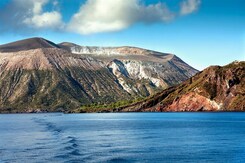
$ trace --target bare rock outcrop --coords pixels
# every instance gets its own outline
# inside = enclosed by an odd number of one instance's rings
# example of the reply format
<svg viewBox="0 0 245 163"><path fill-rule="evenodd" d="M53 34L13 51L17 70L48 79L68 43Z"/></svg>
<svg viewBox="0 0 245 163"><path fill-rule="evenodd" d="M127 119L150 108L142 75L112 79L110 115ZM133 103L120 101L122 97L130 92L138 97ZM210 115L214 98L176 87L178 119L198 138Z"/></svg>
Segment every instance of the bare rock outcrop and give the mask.
<svg viewBox="0 0 245 163"><path fill-rule="evenodd" d="M169 112L184 111L245 111L245 61L236 61L232 63L223 67L217 66L212 66L204 70L183 83L177 86L167 89L162 92L143 101L121 108L121 111L158 111L162 112L165 111Z"/></svg>
<svg viewBox="0 0 245 163"><path fill-rule="evenodd" d="M140 48L132 47L118 47L114 48L94 47L84 47L69 43L57 44L42 38L33 38L19 41L0 46L0 112L38 112L61 111L69 111L92 103L103 104L107 104L118 101L126 101L137 98L142 98L152 95L161 90L180 83L195 74L197 71L177 57L171 54L157 52Z"/></svg>

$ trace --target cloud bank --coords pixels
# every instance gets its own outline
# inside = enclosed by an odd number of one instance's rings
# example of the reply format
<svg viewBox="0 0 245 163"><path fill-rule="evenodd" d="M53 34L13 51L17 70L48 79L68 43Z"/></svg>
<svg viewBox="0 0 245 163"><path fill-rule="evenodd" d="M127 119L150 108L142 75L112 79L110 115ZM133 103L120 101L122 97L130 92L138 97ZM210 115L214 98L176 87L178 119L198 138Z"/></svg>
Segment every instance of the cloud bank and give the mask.
<svg viewBox="0 0 245 163"><path fill-rule="evenodd" d="M72 18L68 26L68 30L72 31L76 30L78 33L85 34L95 33L102 32L108 32L121 30L127 28L132 25L139 22L148 23L153 23L161 21L166 21L170 20L174 18L174 14L169 11L166 5L162 3L154 4L146 6L140 4L139 0L107 0L105 6L105 0L88 0Z"/></svg>
<svg viewBox="0 0 245 163"><path fill-rule="evenodd" d="M77 33L84 35L105 32L110 32L119 31L128 28L133 25L138 23L151 24L159 22L167 22L175 19L176 17L190 14L198 10L202 0L183 0L180 4L180 8L178 12L172 12L165 3L161 2L154 4L145 5L142 0L86 0L84 4L81 5L79 10L74 14L68 22L63 22L62 17L62 12L58 9L56 7L59 2L58 0L12 0L8 5L0 9L0 30L3 31L20 29L17 31L37 31L47 29L56 30L60 30L68 32ZM44 9L46 5L53 6L51 10L48 11Z"/></svg>
<svg viewBox="0 0 245 163"><path fill-rule="evenodd" d="M9 4L2 9L0 11L0 21L1 27L0 27L2 31L7 30L30 30L35 31L33 30L48 29L57 29L61 27L63 25L61 12L60 13L56 11L44 12L43 10L44 6L48 4L50 0L12 0Z"/></svg>
<svg viewBox="0 0 245 163"><path fill-rule="evenodd" d="M24 19L23 18L23 23L34 28L55 28L59 27L63 24L62 21L62 17L60 13L56 11L47 12L43 12L43 8L48 2L48 0L22 0L21 3L24 1L28 2L29 6L24 6L27 7L28 7L27 13ZM20 0L17 1L20 2Z"/></svg>

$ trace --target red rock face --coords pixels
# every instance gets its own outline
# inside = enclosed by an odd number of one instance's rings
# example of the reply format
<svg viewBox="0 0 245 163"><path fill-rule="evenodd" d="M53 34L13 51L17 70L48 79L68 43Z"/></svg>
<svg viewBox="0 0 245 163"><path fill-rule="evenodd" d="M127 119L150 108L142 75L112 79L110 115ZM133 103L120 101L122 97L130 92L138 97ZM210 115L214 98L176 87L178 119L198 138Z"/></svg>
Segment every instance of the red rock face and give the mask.
<svg viewBox="0 0 245 163"><path fill-rule="evenodd" d="M166 111L217 111L220 109L220 105L216 103L216 102L209 99L194 92L191 92L184 95L180 98L176 100L170 105L163 110Z"/></svg>
<svg viewBox="0 0 245 163"><path fill-rule="evenodd" d="M167 111L207 111L245 111L245 62L243 61L241 62L234 62L230 64L223 67L217 66L212 66L204 70L185 82L177 86L170 89L165 90L161 93L154 96L142 102L123 108L123 110L146 111L160 111L158 112Z"/></svg>

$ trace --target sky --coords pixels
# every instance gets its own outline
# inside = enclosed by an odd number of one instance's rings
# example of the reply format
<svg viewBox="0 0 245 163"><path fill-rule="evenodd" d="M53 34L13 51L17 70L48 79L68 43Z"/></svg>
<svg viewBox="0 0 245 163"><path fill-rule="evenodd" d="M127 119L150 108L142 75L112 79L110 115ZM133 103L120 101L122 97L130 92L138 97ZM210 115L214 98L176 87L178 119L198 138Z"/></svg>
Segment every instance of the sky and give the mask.
<svg viewBox="0 0 245 163"><path fill-rule="evenodd" d="M176 55L196 69L201 70L211 65L225 65L235 60L245 60L245 0L143 0L0 0L0 45L18 40L33 37L42 37L56 43L65 42L72 42L80 45L89 46L134 46L163 52L172 53Z"/></svg>

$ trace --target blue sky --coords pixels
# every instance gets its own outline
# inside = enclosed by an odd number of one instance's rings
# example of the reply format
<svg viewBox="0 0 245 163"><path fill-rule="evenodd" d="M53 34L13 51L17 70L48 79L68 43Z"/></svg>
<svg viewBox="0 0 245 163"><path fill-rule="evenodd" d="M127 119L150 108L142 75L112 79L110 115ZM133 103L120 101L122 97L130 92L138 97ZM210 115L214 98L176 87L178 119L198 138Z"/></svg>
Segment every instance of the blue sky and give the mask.
<svg viewBox="0 0 245 163"><path fill-rule="evenodd" d="M81 45L104 46L135 46L165 52L174 53L186 62L199 70L211 65L224 65L236 60L245 60L245 0L144 0L0 0L0 44L2 44L30 37L43 37L56 43L67 41L76 43Z"/></svg>

